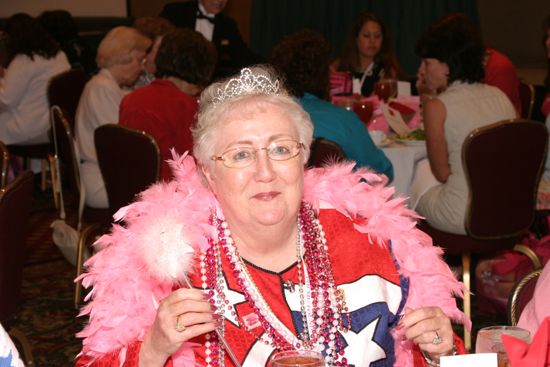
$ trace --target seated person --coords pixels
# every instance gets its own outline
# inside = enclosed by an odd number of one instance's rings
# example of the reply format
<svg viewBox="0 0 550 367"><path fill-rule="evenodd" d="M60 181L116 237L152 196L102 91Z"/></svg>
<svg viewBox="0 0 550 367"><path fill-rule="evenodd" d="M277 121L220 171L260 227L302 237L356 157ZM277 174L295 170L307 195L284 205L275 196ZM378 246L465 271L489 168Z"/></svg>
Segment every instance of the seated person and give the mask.
<svg viewBox="0 0 550 367"><path fill-rule="evenodd" d="M238 28L237 23L230 17L222 13L226 5L228 0L193 0L189 1L169 3L165 5L160 15L169 20L177 27L194 29L204 35L207 40L211 41L215 45L217 52L217 57L216 68L214 74L215 77L222 77L232 73L244 66L252 64L259 61L258 57L252 52L245 43Z"/></svg>
<svg viewBox="0 0 550 367"><path fill-rule="evenodd" d="M98 164L94 143L94 133L96 128L105 124L118 124L120 102L125 94L123 87L132 87L135 82L142 72L146 53L152 42L138 30L129 27L121 26L114 28L108 32L99 45L96 60L100 70L86 85L80 99L75 118L75 133L81 158L80 171L85 190L86 205L96 208L105 208L109 206L104 184Z"/></svg>
<svg viewBox="0 0 550 367"><path fill-rule="evenodd" d="M345 110L326 101L329 85L329 68L330 46L324 37L319 33L309 30L305 30L284 38L272 51L272 63L285 77L290 92L297 97L302 107L309 113L314 127L313 136L325 138L339 145L344 152L347 158L356 162L358 167L368 167L377 172L384 174L391 180L393 176L392 164L382 151L376 147L371 138L365 125L354 112Z"/></svg>
<svg viewBox="0 0 550 367"><path fill-rule="evenodd" d="M10 53L13 57L5 70L0 67L0 141L7 145L12 144L30 145L49 142L48 130L50 125L49 120L49 106L47 96L47 88L49 80L54 76L71 68L66 56L55 41L42 27L36 19L27 14L19 13L8 18L6 25L6 32L9 39L8 44Z"/></svg>
<svg viewBox="0 0 550 367"><path fill-rule="evenodd" d="M193 30L185 29L178 29L164 36L160 45L155 61L157 78L150 84L135 90L124 98L121 103L119 123L137 129L142 130L152 135L159 145L161 156L161 179L168 181L172 179L172 173L167 161L173 157L169 149L174 148L179 154L192 150L192 140L191 129L194 125L196 112L198 107L196 97L202 89L210 80L215 61L215 48L199 33Z"/></svg>
<svg viewBox="0 0 550 367"><path fill-rule="evenodd" d="M494 86L498 88L505 93L512 103L517 113L518 117L522 116L522 108L519 90L520 81L517 74L516 69L510 59L503 54L492 48L486 48L485 53L485 75L484 82L489 85Z"/></svg>
<svg viewBox="0 0 550 367"><path fill-rule="evenodd" d="M437 229L456 234L465 234L464 221L469 192L462 164L462 146L465 139L472 130L502 120L516 118L516 112L510 101L500 89L482 83L484 76L483 60L485 49L475 28L460 15L452 14L442 19L430 27L421 37L417 45L417 53L422 59L418 74L418 90L429 91L423 95L423 118L429 163L436 185L423 191L416 208L419 214L425 217L428 223Z"/></svg>
<svg viewBox="0 0 550 367"><path fill-rule="evenodd" d="M391 78L405 80L408 78L401 69L394 53L390 37L382 20L377 14L366 12L359 15L355 20L347 37L342 50L337 59L335 59L331 65L331 71L343 71L351 73L353 77L359 81L359 86L360 94L366 96L370 96L374 90L374 86L379 79L386 78Z"/></svg>
<svg viewBox="0 0 550 367"><path fill-rule="evenodd" d="M155 63L155 59L162 40L163 36L173 31L175 28L170 21L159 16L143 16L145 17L140 17L135 20L133 26L141 32L151 39L152 45L146 57L144 67L144 71L135 83L134 88L138 88L146 85L152 82L155 78L156 67Z"/></svg>
<svg viewBox="0 0 550 367"><path fill-rule="evenodd" d="M92 49L83 39L79 37L77 24L71 14L66 10L46 10L38 18L44 28L53 36L67 56L72 68L82 68L90 75L97 73L97 66L94 58L94 54Z"/></svg>
<svg viewBox="0 0 550 367"><path fill-rule="evenodd" d="M438 362L440 356L465 352L460 340L452 331L451 320L469 323L456 306L455 296L463 289L441 257L441 250L431 245L431 240L414 226L414 213L390 199L393 191L383 186L385 179L361 169L353 173L351 165L305 171L313 129L309 116L268 68L255 66L226 81L211 85L201 93L197 125L193 131L195 160L187 155L173 161L177 181L157 184L141 195L141 200L126 208L124 218L125 226L116 226L96 244L100 251L87 262L82 284L93 287L91 299L82 313L90 315L88 325L78 336L85 338L76 366L266 366L274 352L299 349L322 351L328 366L367 366L371 364L422 366Z"/></svg>

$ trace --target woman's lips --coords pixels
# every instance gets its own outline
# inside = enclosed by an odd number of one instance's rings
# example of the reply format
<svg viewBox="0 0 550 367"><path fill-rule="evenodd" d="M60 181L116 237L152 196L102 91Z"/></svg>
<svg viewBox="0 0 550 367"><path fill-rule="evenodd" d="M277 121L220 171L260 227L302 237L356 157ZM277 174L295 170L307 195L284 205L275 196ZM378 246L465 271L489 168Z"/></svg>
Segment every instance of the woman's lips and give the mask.
<svg viewBox="0 0 550 367"><path fill-rule="evenodd" d="M273 191L271 192L265 192L259 193L253 196L253 198L264 201L268 201L271 200L280 194L280 192L277 192Z"/></svg>

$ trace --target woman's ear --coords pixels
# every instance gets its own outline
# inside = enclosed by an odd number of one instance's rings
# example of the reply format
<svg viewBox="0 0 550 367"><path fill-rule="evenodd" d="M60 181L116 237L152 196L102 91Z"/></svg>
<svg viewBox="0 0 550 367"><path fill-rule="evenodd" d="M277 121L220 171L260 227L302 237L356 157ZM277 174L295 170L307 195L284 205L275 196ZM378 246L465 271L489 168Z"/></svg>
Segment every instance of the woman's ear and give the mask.
<svg viewBox="0 0 550 367"><path fill-rule="evenodd" d="M208 164L200 164L199 167L199 172L201 179L201 180L206 187L209 187L215 194L215 186L212 175L211 168Z"/></svg>

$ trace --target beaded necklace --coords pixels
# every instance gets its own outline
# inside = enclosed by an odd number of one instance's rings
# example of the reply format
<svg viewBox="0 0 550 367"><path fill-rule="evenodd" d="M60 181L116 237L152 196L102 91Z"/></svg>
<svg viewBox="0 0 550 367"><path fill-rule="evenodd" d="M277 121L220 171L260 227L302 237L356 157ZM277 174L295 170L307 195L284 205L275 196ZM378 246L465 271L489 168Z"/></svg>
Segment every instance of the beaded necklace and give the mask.
<svg viewBox="0 0 550 367"><path fill-rule="evenodd" d="M223 316L226 312L236 317L237 313L224 294L225 284L222 266L222 257L228 262L230 270L226 277L234 276L240 291L255 313L264 331L257 339L279 351L294 350L315 350L323 352L327 365L347 366L347 361L344 356L343 341L337 332L350 330L351 322L343 294L338 291L335 285L325 237L320 223L309 205L302 202L298 219L297 250L297 261L299 296L303 327L303 331L298 337L277 318L256 286L236 248L227 224L224 220L214 217L213 222L217 229L218 241L209 240L210 247L200 256L201 287L209 294L209 302L217 307L218 313ZM207 366L224 366L224 350L220 346L215 332L207 334L205 348ZM218 330L223 335L223 324Z"/></svg>

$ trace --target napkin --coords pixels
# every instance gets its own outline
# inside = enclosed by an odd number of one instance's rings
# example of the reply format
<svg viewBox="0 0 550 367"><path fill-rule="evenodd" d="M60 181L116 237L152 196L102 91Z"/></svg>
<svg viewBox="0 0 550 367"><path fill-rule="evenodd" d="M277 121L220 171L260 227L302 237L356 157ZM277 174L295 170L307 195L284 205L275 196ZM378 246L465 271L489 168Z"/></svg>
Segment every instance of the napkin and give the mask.
<svg viewBox="0 0 550 367"><path fill-rule="evenodd" d="M502 335L502 339L509 359L511 367L521 367L525 366L532 367L550 367L550 316L544 319L535 335L531 344L525 342L510 335Z"/></svg>
<svg viewBox="0 0 550 367"><path fill-rule="evenodd" d="M385 118L391 128L396 132L398 136L403 137L409 134L411 130L407 125L404 120L399 111L391 107L385 103L381 103L380 107Z"/></svg>

